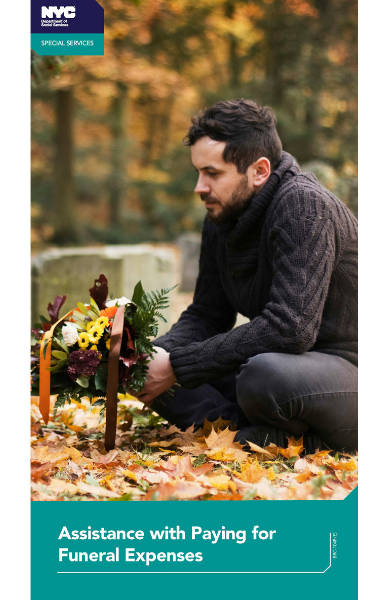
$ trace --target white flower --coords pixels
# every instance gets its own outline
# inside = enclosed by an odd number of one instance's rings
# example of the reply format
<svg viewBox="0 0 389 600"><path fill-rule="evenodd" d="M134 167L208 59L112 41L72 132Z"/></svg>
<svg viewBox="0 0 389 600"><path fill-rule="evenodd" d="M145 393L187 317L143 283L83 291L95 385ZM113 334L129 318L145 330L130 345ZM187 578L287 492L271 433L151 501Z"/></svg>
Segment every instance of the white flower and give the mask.
<svg viewBox="0 0 389 600"><path fill-rule="evenodd" d="M73 345L77 342L78 338L78 331L75 323L67 322L62 328L62 334L65 342L68 346L72 346Z"/></svg>
<svg viewBox="0 0 389 600"><path fill-rule="evenodd" d="M120 306L124 304L132 302L127 298L125 297L120 297L122 298L107 301L106 303L106 307Z"/></svg>

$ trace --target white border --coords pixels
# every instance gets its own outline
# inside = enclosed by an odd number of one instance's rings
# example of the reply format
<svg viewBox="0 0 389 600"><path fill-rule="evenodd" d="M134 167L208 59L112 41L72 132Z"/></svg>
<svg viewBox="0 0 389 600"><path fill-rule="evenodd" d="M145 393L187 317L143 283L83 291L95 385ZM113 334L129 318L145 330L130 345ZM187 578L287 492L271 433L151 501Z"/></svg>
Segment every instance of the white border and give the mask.
<svg viewBox="0 0 389 600"><path fill-rule="evenodd" d="M29 326L29 211L30 179L29 142L30 138L29 13L28 2L2 2L1 15L0 55L2 88L0 97L1 131L1 170L2 228L1 243L2 285L1 306L2 324L1 361L2 371L1 452L4 468L1 497L3 522L0 560L3 567L2 590L12 590L12 598L29 598L29 528L28 425L28 414L16 414L11 402L18 397L29 400L28 371L23 362ZM387 170L388 111L387 106L387 3L360 0L360 178L359 211L362 234L360 269L362 280L360 296L361 334L360 418L361 424L360 446L361 482L359 489L360 515L360 598L381 597L387 566L381 544L386 542L382 521L387 520L387 483L384 474L387 457L388 385L385 377L389 367L387 314L389 309L387 241L389 237ZM17 419L20 436L15 437L15 427L9 425Z"/></svg>
<svg viewBox="0 0 389 600"><path fill-rule="evenodd" d="M360 111L359 130L359 217L361 236L359 264L360 280L360 341L359 461L360 468L359 489L359 590L360 598L381 598L386 584L387 560L384 548L388 537L387 522L387 510L388 486L386 472L389 414L389 400L387 374L389 370L389 331L388 327L389 293L388 277L389 195L387 190L388 104L387 78L388 40L388 2L359 1L359 107Z"/></svg>
<svg viewBox="0 0 389 600"><path fill-rule="evenodd" d="M5 597L25 600L30 597L30 499L29 476L30 388L29 365L30 323L30 106L30 6L27 0L20 2L2 2L0 28L1 93L0 97L1 133L0 147L1 241L1 286L0 307L2 335L0 347L1 383L0 392L1 420L0 455L3 466L1 497L2 533L0 551L0 560L2 567L2 589Z"/></svg>

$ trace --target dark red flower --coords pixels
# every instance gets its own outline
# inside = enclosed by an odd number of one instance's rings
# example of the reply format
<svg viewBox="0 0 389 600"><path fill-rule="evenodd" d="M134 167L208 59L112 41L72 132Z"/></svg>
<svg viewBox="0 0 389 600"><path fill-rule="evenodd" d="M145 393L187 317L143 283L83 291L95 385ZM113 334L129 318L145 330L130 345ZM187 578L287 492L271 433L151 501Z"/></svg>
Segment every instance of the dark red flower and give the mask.
<svg viewBox="0 0 389 600"><path fill-rule="evenodd" d="M101 353L94 350L89 350L87 351L75 351L71 353L70 352L67 372L70 378L74 381L76 381L78 377L82 375L86 377L90 377L94 375L100 363Z"/></svg>

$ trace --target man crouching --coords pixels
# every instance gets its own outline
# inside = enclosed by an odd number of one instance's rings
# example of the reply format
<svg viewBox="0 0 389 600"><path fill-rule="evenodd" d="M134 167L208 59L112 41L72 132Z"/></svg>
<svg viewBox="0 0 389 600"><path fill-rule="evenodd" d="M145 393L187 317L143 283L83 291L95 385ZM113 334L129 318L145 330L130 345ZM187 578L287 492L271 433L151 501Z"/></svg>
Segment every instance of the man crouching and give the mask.
<svg viewBox="0 0 389 600"><path fill-rule="evenodd" d="M357 449L357 221L345 205L319 183L312 173L303 173L291 155L283 151L272 110L248 100L218 102L194 118L184 143L191 148L192 162L199 175L195 191L204 203L207 213L204 221L199 272L193 302L167 334L155 340L158 352L151 363L148 378L138 398L177 427L201 426L206 418L212 422L220 416L235 423L240 430L235 440L285 445L287 435L304 436L304 447L310 452L323 444L330 448L349 451ZM155 398L175 383L179 383L172 400L162 402ZM238 312L251 321L233 329Z"/></svg>

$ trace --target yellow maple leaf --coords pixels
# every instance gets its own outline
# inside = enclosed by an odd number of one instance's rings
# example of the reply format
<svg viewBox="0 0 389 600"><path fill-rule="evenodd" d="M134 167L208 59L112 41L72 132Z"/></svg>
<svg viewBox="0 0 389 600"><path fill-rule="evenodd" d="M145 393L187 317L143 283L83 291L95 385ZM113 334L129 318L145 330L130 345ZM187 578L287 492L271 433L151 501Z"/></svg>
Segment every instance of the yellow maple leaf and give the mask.
<svg viewBox="0 0 389 600"><path fill-rule="evenodd" d="M213 487L214 487L220 490L220 491L224 491L228 489L229 487L230 482L230 478L226 475L215 475L217 476L208 477L209 480Z"/></svg>
<svg viewBox="0 0 389 600"><path fill-rule="evenodd" d="M80 461L83 456L82 453L75 448L71 446L65 450L68 454L68 455L77 465L79 461Z"/></svg>
<svg viewBox="0 0 389 600"><path fill-rule="evenodd" d="M274 470L272 466L271 468L266 470L266 478L272 481L275 479L276 479L276 473L275 475Z"/></svg>
<svg viewBox="0 0 389 600"><path fill-rule="evenodd" d="M260 447L255 444L251 442L248 442L251 450L256 453L258 459L261 460L270 459L274 457L274 454L273 454L265 449Z"/></svg>
<svg viewBox="0 0 389 600"><path fill-rule="evenodd" d="M241 467L241 473L237 473L238 478L248 483L257 483L263 477L268 473L268 470L261 468L257 460L252 463L247 463Z"/></svg>
<svg viewBox="0 0 389 600"><path fill-rule="evenodd" d="M213 427L209 436L204 439L209 449L215 448L232 447L234 444L234 440L236 433L229 430L228 428L222 431L216 432Z"/></svg>
<svg viewBox="0 0 389 600"><path fill-rule="evenodd" d="M230 480L228 484L229 489L234 493L232 494L235 494L237 489L236 484L232 481Z"/></svg>
<svg viewBox="0 0 389 600"><path fill-rule="evenodd" d="M226 461L230 462L235 460L235 455L233 449L225 448L217 448L205 453L209 456L207 457L213 460L220 461Z"/></svg>
<svg viewBox="0 0 389 600"><path fill-rule="evenodd" d="M128 470L125 470L124 473L124 475L130 479L135 480L133 481L137 482L137 478L136 474L132 471Z"/></svg>
<svg viewBox="0 0 389 600"><path fill-rule="evenodd" d="M234 441L236 433L227 429L217 432L213 428L211 433L205 440L207 446L209 450L205 452L210 459L224 461L244 460L248 458L248 453L242 450L242 444Z"/></svg>
<svg viewBox="0 0 389 600"><path fill-rule="evenodd" d="M66 426L73 431L77 433L81 432L85 429L83 428L85 427L76 425L68 424Z"/></svg>
<svg viewBox="0 0 389 600"><path fill-rule="evenodd" d="M99 485L103 487L106 485L109 490L114 491L115 491L115 489L112 484L111 479L116 476L116 475L115 471L114 473L107 474L103 479L99 480Z"/></svg>

